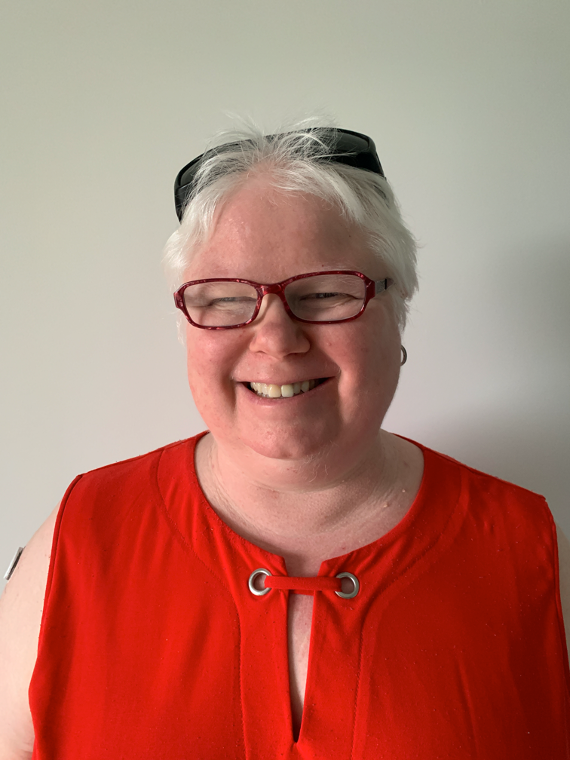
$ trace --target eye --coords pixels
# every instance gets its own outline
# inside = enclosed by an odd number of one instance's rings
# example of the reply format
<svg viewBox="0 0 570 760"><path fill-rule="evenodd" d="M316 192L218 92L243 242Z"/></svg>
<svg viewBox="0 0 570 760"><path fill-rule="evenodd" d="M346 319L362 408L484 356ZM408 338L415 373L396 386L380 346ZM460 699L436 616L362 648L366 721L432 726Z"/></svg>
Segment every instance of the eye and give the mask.
<svg viewBox="0 0 570 760"><path fill-rule="evenodd" d="M346 293L338 292L317 292L313 293L309 293L301 296L299 300L303 301L310 300L314 300L335 299L339 300L348 299L353 299L355 296Z"/></svg>
<svg viewBox="0 0 570 760"><path fill-rule="evenodd" d="M245 304L256 303L256 298L254 298L243 296L226 296L222 297L216 298L210 300L206 305L209 306L214 306L226 304Z"/></svg>

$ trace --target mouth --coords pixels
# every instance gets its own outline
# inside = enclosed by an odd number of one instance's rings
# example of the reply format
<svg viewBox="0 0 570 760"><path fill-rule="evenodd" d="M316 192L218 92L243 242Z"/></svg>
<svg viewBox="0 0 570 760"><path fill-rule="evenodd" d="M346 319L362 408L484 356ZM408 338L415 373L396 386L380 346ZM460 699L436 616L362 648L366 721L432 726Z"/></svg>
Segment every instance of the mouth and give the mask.
<svg viewBox="0 0 570 760"><path fill-rule="evenodd" d="M319 378L284 385L258 382L245 382L244 384L250 391L263 398L277 399L284 398L289 398L309 392L330 378Z"/></svg>

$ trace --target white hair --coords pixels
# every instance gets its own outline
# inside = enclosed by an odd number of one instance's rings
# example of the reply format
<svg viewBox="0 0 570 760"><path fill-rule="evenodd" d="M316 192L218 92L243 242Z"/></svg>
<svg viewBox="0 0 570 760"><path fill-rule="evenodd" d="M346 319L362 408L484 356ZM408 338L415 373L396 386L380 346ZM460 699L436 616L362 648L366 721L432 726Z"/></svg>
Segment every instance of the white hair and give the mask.
<svg viewBox="0 0 570 760"><path fill-rule="evenodd" d="M223 144L207 153L198 170L193 188L186 202L180 227L169 239L165 247L163 261L168 282L173 292L184 282L184 274L197 247L207 240L213 229L214 217L226 201L251 179L261 176L281 192L311 194L336 205L340 213L360 228L368 241L371 252L384 262L396 285L389 289L400 328L404 328L409 302L418 286L416 267L416 241L403 222L395 196L388 182L378 174L329 160L334 144L334 135L329 128L313 128L307 133L307 124L303 123L269 138L257 127L249 125L240 130L222 133Z"/></svg>

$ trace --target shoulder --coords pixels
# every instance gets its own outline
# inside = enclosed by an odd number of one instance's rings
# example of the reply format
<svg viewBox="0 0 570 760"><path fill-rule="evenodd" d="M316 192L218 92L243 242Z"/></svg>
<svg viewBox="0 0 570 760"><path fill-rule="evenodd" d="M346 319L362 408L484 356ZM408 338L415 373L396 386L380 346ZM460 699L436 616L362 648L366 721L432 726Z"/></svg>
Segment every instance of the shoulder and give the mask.
<svg viewBox="0 0 570 760"><path fill-rule="evenodd" d="M152 475L156 470L161 459L166 455L179 459L188 455L189 451L193 449L199 436L181 440L155 449L147 453L106 465L89 471L79 476L72 484L81 483L81 486L110 484L115 486L126 480L142 478L141 483L144 483L144 478Z"/></svg>
<svg viewBox="0 0 570 760"><path fill-rule="evenodd" d="M527 561L519 567L538 565L535 561L539 561L542 568L548 567L548 574L552 576L554 591L560 619L566 626L570 625L570 541L555 521L544 496L464 464L448 456L423 447L425 457L434 462L444 476L453 470L460 475L464 485L464 491L472 504L480 508L470 510L471 517L488 523L493 529L498 521L508 529L505 535L511 537L509 549L513 553L517 553Z"/></svg>
<svg viewBox="0 0 570 760"><path fill-rule="evenodd" d="M192 438L167 445L146 454L99 468L78 476L69 487L61 503L38 530L26 547L0 600L0 672L5 674L0 692L0 757L31 758L34 736L28 698L28 689L37 656L41 621L48 588L53 572L61 536L69 534L71 542L80 535L89 541L98 533L84 529L96 514L100 515L99 524L108 524L111 533L116 522L112 518L117 505L127 503L132 507L148 490L149 483L155 478L161 458L167 455L173 468L192 451L196 439ZM128 492L129 500L122 498Z"/></svg>
<svg viewBox="0 0 570 760"><path fill-rule="evenodd" d="M71 483L62 501L60 517L56 526L56 544L59 536L60 528L68 529L74 520L86 524L88 520L97 518L113 522L113 517L118 518L136 505L149 504L160 500L159 473L163 474L180 471L188 460L192 460L196 438L190 438L161 447L145 454L101 467L80 475Z"/></svg>
<svg viewBox="0 0 570 760"><path fill-rule="evenodd" d="M516 562L521 571L530 572L533 565L551 569L549 574L554 581L556 546L556 531L553 516L544 497L525 488L479 470L422 444L411 441L422 450L424 457L424 475L419 493L425 502L432 504L446 503L448 509L454 513L454 522L470 532L471 540L476 542L481 549L506 551L511 560Z"/></svg>
<svg viewBox="0 0 570 760"><path fill-rule="evenodd" d="M56 509L38 530L26 547L10 580L5 587L0 603L0 669L5 675L0 693L0 757L31 757L34 735L27 695L30 681L36 658L40 626L54 530L58 509Z"/></svg>
<svg viewBox="0 0 570 760"><path fill-rule="evenodd" d="M518 508L523 513L534 514L545 522L553 531L554 523L546 501L545 497L521 486L482 471L459 461L445 454L422 447L432 465L436 467L442 476L452 472L461 479L463 495L481 503L485 503L491 507L496 514L502 511L506 514L511 510Z"/></svg>
<svg viewBox="0 0 570 760"><path fill-rule="evenodd" d="M499 579L507 571L516 587L534 595L544 594L560 615L557 538L553 516L544 497L527 489L463 464L448 456L425 449L426 470L431 471L429 500L436 500L439 493L446 493L443 483L452 481L456 484L453 493L453 512L457 535L473 548L475 559L484 566L500 560L496 568Z"/></svg>
<svg viewBox="0 0 570 760"><path fill-rule="evenodd" d="M528 579L537 583L536 570L543 581L545 574L550 578L561 627L561 635L565 636L564 628L570 626L570 541L555 521L544 497L522 487L480 471L443 454L420 445L426 459L442 478L458 477L462 482L463 498L469 503L468 514L471 521L481 524L486 534L492 533L497 539L497 526L503 527L503 546L513 560L518 557L517 567L524 576L530 571Z"/></svg>
<svg viewBox="0 0 570 760"><path fill-rule="evenodd" d="M110 580L114 572L120 572L124 565L125 556L136 546L139 553L151 552L159 534L166 540L171 531L170 518L166 506L168 499L168 488L175 488L189 468L196 439L187 439L160 448L143 455L95 469L79 476L72 482L63 498L54 528L51 558L45 593L45 618L50 618L61 613L62 599L66 598L69 604L81 606L87 598L87 592L96 591L92 585L96 577L100 589L104 578ZM169 530L163 532L166 524Z"/></svg>

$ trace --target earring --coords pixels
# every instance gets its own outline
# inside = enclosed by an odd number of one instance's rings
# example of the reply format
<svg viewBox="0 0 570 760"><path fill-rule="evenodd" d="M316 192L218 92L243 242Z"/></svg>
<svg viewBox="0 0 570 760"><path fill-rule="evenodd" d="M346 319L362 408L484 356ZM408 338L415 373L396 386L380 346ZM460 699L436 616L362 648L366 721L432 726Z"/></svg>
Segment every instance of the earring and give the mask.
<svg viewBox="0 0 570 760"><path fill-rule="evenodd" d="M403 366L407 361L408 355L406 350L404 346L402 344L401 348L402 354L401 366Z"/></svg>

